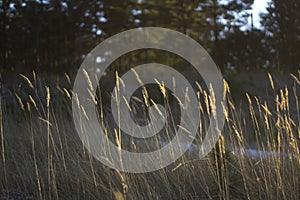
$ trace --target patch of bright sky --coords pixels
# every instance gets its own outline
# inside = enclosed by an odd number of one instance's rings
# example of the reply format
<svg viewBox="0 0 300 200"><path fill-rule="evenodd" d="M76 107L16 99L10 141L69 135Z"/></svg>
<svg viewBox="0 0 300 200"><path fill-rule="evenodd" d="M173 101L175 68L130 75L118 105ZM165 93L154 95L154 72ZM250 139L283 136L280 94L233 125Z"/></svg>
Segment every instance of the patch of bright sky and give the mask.
<svg viewBox="0 0 300 200"><path fill-rule="evenodd" d="M259 28L261 27L260 20L260 13L264 13L268 12L266 11L267 3L271 0L255 0L253 5L252 6L253 19L254 27ZM251 24L251 19L249 19L249 24Z"/></svg>
<svg viewBox="0 0 300 200"><path fill-rule="evenodd" d="M250 10L245 11L250 14L252 13L253 15L253 24L255 28L261 28L260 19L260 13L265 13L267 12L266 7L268 6L268 2L270 2L270 0L254 0L254 3L252 5L252 9ZM241 27L241 30L246 30L251 28L251 17L249 16L248 20L248 24L244 25L246 26ZM221 3L226 4L228 3L228 0L220 0Z"/></svg>

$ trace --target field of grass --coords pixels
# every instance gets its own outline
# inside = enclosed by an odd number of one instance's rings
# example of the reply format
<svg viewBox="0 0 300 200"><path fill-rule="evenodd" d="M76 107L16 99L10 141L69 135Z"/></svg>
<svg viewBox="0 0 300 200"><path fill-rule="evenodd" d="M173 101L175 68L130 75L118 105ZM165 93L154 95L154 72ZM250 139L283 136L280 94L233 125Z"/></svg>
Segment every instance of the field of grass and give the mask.
<svg viewBox="0 0 300 200"><path fill-rule="evenodd" d="M228 107L225 111L226 121L220 140L211 153L203 159L197 159L193 152L186 152L183 157L177 160L166 168L153 172L138 174L124 173L107 167L93 157L83 146L76 132L72 117L71 99L72 95L71 87L56 86L58 93L54 95L52 89L48 87L35 75L31 77L22 77L26 89L10 92L15 102L9 104L4 98L0 98L0 148L1 152L0 167L0 199L130 199L279 199L300 199L300 126L299 103L300 71L290 76L294 83L291 87L276 88L271 75L269 76L270 90L269 97L266 101L257 96L249 94L242 94L246 100L242 105L233 100L230 88L226 83ZM247 152L250 147L265 154L254 157ZM139 151L138 145L134 142L127 143L132 151ZM194 143L195 146L201 142L201 128ZM205 120L200 124L204 131L208 125ZM207 111L199 107L202 113ZM208 108L213 105L203 105Z"/></svg>

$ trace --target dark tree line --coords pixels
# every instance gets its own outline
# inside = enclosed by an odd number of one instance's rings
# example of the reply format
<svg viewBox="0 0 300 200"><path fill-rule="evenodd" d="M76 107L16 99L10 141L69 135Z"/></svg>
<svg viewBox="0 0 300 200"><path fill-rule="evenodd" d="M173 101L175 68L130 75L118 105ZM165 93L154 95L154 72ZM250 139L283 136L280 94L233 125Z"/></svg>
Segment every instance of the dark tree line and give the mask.
<svg viewBox="0 0 300 200"><path fill-rule="evenodd" d="M272 0L267 9L269 13L262 15L262 22L265 29L269 37L268 38L269 46L271 54L270 55L271 59L277 67L285 68L290 69L300 69L300 11L300 1L296 0L283 1L279 0Z"/></svg>
<svg viewBox="0 0 300 200"><path fill-rule="evenodd" d="M12 70L16 71L43 70L55 72L71 71L78 68L83 58L93 47L106 38L121 31L142 26L153 26L169 28L186 34L198 41L207 49L222 70L232 66L238 69L249 69L274 68L294 70L299 69L300 63L300 16L299 12L300 4L298 0L283 1L273 0L267 8L268 12L262 16L262 29L249 29L245 31L240 30L248 23L249 13L253 0L226 1L216 0L164 0L129 0L125 1L117 0L14 0L1 0L0 5L0 71Z"/></svg>

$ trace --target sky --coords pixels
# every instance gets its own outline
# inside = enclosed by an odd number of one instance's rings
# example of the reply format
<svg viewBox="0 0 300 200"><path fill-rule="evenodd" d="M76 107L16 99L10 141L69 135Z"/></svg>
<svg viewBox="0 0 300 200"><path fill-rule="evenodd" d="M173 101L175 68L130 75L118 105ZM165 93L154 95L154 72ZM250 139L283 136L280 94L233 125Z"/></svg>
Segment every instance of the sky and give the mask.
<svg viewBox="0 0 300 200"><path fill-rule="evenodd" d="M259 14L262 12L266 12L267 2L268 4L269 0L255 0L253 5L252 8L253 16L254 26L258 28L260 27L260 24L259 19L260 21ZM249 24L251 24L251 19L249 19Z"/></svg>

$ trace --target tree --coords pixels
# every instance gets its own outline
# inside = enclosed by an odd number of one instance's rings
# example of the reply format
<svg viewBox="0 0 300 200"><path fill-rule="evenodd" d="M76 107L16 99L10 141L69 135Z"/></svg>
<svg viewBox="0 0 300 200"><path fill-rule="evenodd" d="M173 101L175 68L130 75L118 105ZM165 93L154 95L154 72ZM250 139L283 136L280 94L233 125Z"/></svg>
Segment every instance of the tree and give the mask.
<svg viewBox="0 0 300 200"><path fill-rule="evenodd" d="M4 1L0 1L0 64L2 67L2 69L7 69L11 68L9 62L11 59L11 48L10 44L11 40L8 40L9 34L11 17L12 19L15 15L14 9L10 7L10 4L14 2L13 1L3 0Z"/></svg>
<svg viewBox="0 0 300 200"><path fill-rule="evenodd" d="M254 29L246 31L242 31L238 29L232 33L228 34L225 38L223 38L218 42L224 51L222 53L222 60L219 60L223 66L233 67L238 70L242 70L261 69L268 67L267 65L269 58L267 39L266 35L263 31L258 29Z"/></svg>
<svg viewBox="0 0 300 200"><path fill-rule="evenodd" d="M67 69L71 69L80 64L82 49L78 53L77 43L77 39L84 35L92 35L92 29L85 30L84 18L87 8L91 6L87 1L64 1L60 0L44 1L38 1L32 0L30 1L2 1L0 6L2 17L0 21L1 26L0 35L0 42L1 46L0 50L1 68L7 70L13 69L19 72L28 71L33 69L38 70L50 70L53 72L59 72Z"/></svg>
<svg viewBox="0 0 300 200"><path fill-rule="evenodd" d="M204 25L206 28L205 34L201 37L206 48L208 49L217 65L219 65L221 71L224 71L224 55L227 51L231 51L232 48L221 45L220 40L225 38L229 33L233 33L234 31L238 30L247 23L248 14L247 12L251 7L253 0L244 0L236 1L232 0L228 1L216 0L204 0L199 5L202 14L206 20Z"/></svg>
<svg viewBox="0 0 300 200"><path fill-rule="evenodd" d="M138 26L138 20L137 22L134 13L133 15L133 10L137 7L138 1L139 0L129 0L125 1L113 0L102 0L101 3L101 7L103 11L103 21L98 22L99 26L100 26L104 33L105 37L109 37L110 36L129 29L134 28Z"/></svg>
<svg viewBox="0 0 300 200"><path fill-rule="evenodd" d="M190 36L201 43L205 48L211 54L218 65L223 69L224 58L223 51L232 50L220 45L220 40L234 30L239 28L247 23L248 13L245 11L250 8L254 0L231 1L213 0L184 0L180 1L172 0L161 1L157 0L144 0L140 2L140 13L138 16L142 26L156 26L168 28L179 31Z"/></svg>
<svg viewBox="0 0 300 200"><path fill-rule="evenodd" d="M89 1L81 0L59 0L39 1L33 0L23 1L15 0L7 1L0 1L0 27L0 57L2 67L10 68L12 66L21 70L44 69L58 72L78 67L84 56L97 44L107 37L128 29L144 26L152 26L169 28L186 34L198 41L212 56L221 69L226 63L224 59L227 51L232 51L231 47L223 46L223 40L247 22L246 10L250 8L253 0L226 1L220 0L184 0L180 1L174 0L131 0L127 1L111 0L93 0ZM132 54L133 59L146 59L155 55L150 51L140 54ZM160 56L163 58L183 66L182 62L178 62L171 56ZM133 60L125 58L115 65L126 65ZM161 55L155 54L156 59Z"/></svg>
<svg viewBox="0 0 300 200"><path fill-rule="evenodd" d="M300 68L300 14L300 3L298 0L282 1L276 0L272 0L268 5L267 9L267 13L262 15L262 23L266 31L270 36L270 40L269 40L272 50L270 53L273 58L273 62L278 68L291 70L295 70Z"/></svg>

